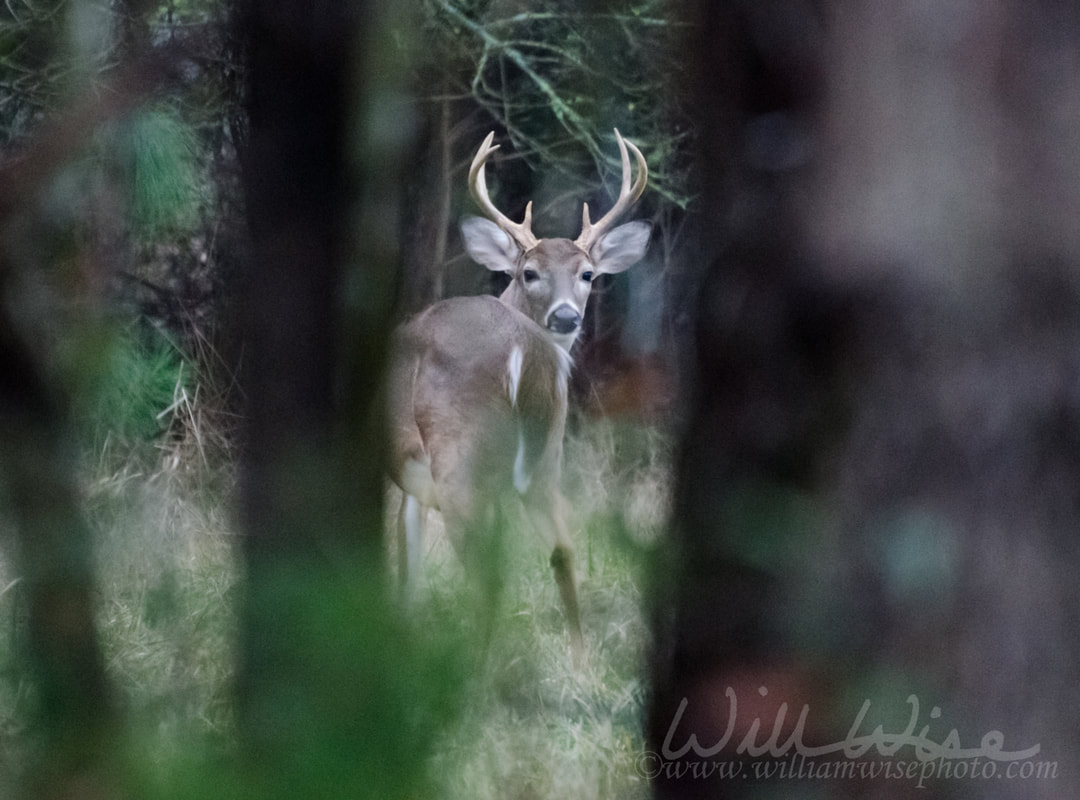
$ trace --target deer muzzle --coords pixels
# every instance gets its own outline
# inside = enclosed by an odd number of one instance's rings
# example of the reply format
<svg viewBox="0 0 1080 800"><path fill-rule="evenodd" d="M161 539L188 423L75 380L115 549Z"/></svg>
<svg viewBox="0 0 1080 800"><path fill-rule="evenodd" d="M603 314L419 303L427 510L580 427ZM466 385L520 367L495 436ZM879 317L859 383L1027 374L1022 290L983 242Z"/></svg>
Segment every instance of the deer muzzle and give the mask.
<svg viewBox="0 0 1080 800"><path fill-rule="evenodd" d="M558 334L569 334L575 332L581 324L582 316L574 307L567 303L563 303L554 309L548 316L546 326L549 331Z"/></svg>

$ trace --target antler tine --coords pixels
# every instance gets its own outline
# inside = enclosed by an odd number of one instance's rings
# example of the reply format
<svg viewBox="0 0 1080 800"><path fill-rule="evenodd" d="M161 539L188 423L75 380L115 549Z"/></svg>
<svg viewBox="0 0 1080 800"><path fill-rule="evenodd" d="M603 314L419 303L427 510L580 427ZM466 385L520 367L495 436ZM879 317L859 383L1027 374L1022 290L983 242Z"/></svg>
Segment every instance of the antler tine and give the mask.
<svg viewBox="0 0 1080 800"><path fill-rule="evenodd" d="M491 200L486 185L485 169L487 160L494 151L499 149L499 145L492 145L494 130L487 135L476 154L469 169L468 184L470 192L477 204L489 219L514 238L525 251L535 246L539 241L531 231L532 209L532 201L527 204L523 223L514 223L497 209Z"/></svg>
<svg viewBox="0 0 1080 800"><path fill-rule="evenodd" d="M584 204L583 210L582 231L575 243L580 248L588 252L596 242L616 220L638 200L646 188L648 176L647 164L640 150L631 142L624 140L616 128L615 135L620 151L622 170L622 179L619 197L609 212L594 224L590 222L588 205ZM634 153L638 171L637 178L631 186L631 172L628 148Z"/></svg>

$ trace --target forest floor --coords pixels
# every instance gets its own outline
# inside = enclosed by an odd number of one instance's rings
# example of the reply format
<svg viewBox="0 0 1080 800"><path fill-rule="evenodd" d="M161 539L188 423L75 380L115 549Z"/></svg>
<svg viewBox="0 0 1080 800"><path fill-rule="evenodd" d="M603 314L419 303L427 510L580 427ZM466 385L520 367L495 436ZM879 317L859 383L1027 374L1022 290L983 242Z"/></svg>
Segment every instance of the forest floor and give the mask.
<svg viewBox="0 0 1080 800"><path fill-rule="evenodd" d="M645 593L647 556L664 523L669 499L666 448L654 433L594 423L568 438L565 483L576 539L579 591L586 648L584 663L576 669L571 660L563 612L544 543L520 540L509 548L503 604L484 672L477 678L461 721L436 750L434 773L445 798L645 798L649 787L638 771L643 744L644 662L648 631ZM435 534L426 557L429 595L434 598L466 578L449 545Z"/></svg>
<svg viewBox="0 0 1080 800"><path fill-rule="evenodd" d="M483 657L474 660L460 689L466 697L455 713L441 717L426 753L433 796L452 798L647 797L649 787L635 769L642 749L643 672L648 638L646 565L668 513L670 472L668 440L651 429L617 427L613 423L581 421L567 439L564 481L575 539L586 656L578 668L571 663L564 616L544 543L517 536L507 539L501 606ZM232 507L236 476L231 465L211 466L194 429L171 444L130 459L116 459L106 450L84 470L83 488L87 512L94 533L99 599L98 625L107 665L132 741L129 758L142 786L158 786L162 797L185 796L172 776L194 761L225 757L235 746L233 694L236 671L237 604L242 591ZM414 611L419 624L475 630L460 601L465 574L432 514L418 599ZM19 678L0 682L0 796L7 796L24 753L21 734L32 698ZM0 593L0 660L8 677L15 676L16 629L22 619L17 590ZM393 563L392 524L399 496L387 491L388 560ZM9 585L12 575L0 565L0 591Z"/></svg>

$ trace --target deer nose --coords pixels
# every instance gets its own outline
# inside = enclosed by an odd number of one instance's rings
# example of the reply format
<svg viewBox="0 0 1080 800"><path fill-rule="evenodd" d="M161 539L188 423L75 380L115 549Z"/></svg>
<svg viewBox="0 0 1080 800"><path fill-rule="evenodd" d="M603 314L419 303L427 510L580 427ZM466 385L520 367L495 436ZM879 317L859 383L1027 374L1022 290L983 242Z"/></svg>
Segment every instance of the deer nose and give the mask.
<svg viewBox="0 0 1080 800"><path fill-rule="evenodd" d="M578 328L581 323L581 314L569 304L564 303L560 305L552 311L547 320L547 327L549 331L560 334L568 334L573 332Z"/></svg>

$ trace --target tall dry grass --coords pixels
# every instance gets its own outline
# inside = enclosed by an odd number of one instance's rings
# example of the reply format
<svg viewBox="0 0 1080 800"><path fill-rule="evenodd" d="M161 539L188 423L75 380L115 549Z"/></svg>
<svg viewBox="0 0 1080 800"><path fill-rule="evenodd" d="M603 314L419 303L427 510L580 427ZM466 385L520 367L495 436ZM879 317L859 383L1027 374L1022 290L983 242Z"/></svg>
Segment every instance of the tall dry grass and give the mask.
<svg viewBox="0 0 1080 800"><path fill-rule="evenodd" d="M565 481L576 545L587 659L578 670L571 663L562 608L548 562L549 548L508 526L501 598L488 641L483 638L467 578L432 517L420 599L410 613L413 636L419 641L460 642L465 653L447 668L458 671L458 706L434 717L431 746L416 745L427 764L400 764L400 769L427 768L433 793L448 798L646 797L647 786L634 769L642 745L642 659L648 633L643 611L643 571L664 521L670 476L667 440L657 431L584 421L567 439ZM122 391L81 422L88 430L80 470L86 513L94 534L98 593L97 620L108 671L129 732L124 759L139 797L198 797L214 779L236 744L232 701L236 668L237 604L242 588L231 505L235 476L224 393L168 348L120 356L135 359L119 370ZM4 781L17 773L30 700L28 686L18 677L14 630L21 623L18 586L10 569L0 563L0 661L11 680L0 681L0 797L13 787ZM397 498L388 495L388 518L392 524ZM433 685L446 678L432 673Z"/></svg>

